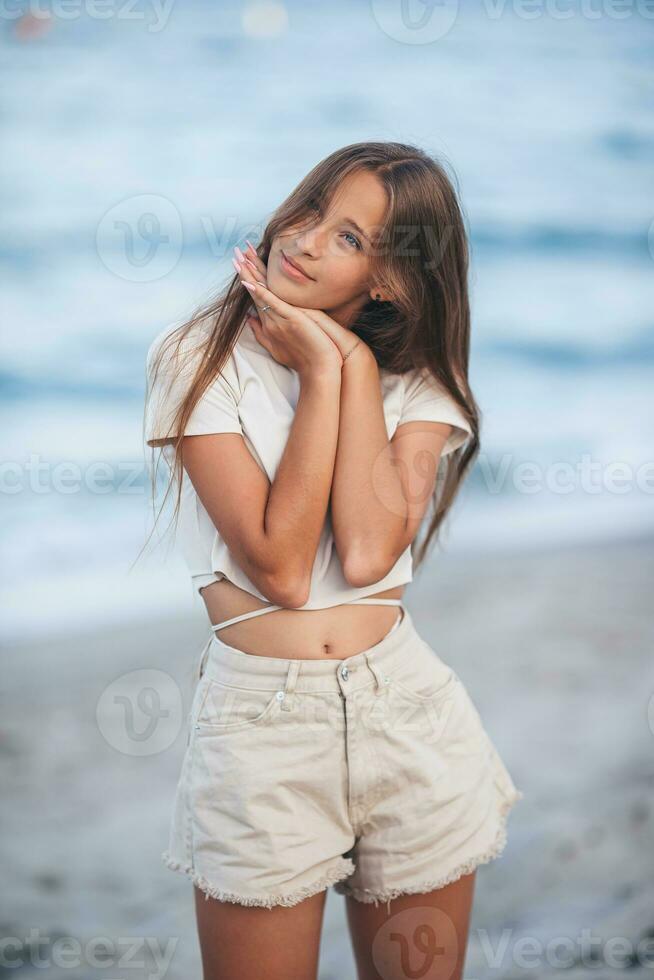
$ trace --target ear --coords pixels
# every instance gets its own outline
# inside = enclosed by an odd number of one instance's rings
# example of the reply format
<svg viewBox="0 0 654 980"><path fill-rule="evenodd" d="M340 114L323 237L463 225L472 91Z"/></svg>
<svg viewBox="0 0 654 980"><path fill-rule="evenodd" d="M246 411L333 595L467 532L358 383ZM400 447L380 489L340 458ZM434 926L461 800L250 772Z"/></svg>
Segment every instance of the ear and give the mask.
<svg viewBox="0 0 654 980"><path fill-rule="evenodd" d="M376 287L372 287L370 291L370 295L371 299L375 302L387 302L391 300L391 297L387 295L384 291Z"/></svg>

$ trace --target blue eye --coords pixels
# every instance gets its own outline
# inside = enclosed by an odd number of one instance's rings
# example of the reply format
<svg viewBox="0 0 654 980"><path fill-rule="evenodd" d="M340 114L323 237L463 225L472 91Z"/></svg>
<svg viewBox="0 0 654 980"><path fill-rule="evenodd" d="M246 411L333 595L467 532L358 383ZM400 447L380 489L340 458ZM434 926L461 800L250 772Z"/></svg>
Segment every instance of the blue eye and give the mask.
<svg viewBox="0 0 654 980"><path fill-rule="evenodd" d="M346 231L345 236L351 238L354 242L357 249L359 250L361 249L361 245L358 240L352 233L347 232Z"/></svg>

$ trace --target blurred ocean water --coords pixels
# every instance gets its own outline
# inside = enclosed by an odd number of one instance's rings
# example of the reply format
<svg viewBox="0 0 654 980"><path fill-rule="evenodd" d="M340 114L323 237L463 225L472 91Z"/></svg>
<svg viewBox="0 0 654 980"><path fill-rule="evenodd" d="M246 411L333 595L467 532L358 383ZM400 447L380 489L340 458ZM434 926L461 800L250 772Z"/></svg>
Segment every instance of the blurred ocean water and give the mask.
<svg viewBox="0 0 654 980"><path fill-rule="evenodd" d="M259 237L269 214L312 166L335 148L361 139L394 139L417 144L452 163L471 233L473 325L472 386L482 411L482 455L459 500L445 540L449 548L517 548L637 533L652 528L652 371L654 364L654 198L651 193L654 152L654 21L635 4L629 17L551 14L528 20L508 4L449 5L456 15L445 35L425 44L393 31L392 3L220 4L189 1L169 8L160 23L147 3L134 10L144 16L53 18L33 36L18 18L3 21L0 42L13 97L4 99L5 152L2 164L4 318L0 396L5 425L2 589L5 635L21 636L144 614L193 601L185 570L167 542L130 568L151 528L147 460L140 440L148 342L166 324L184 316L232 275L231 247Z"/></svg>

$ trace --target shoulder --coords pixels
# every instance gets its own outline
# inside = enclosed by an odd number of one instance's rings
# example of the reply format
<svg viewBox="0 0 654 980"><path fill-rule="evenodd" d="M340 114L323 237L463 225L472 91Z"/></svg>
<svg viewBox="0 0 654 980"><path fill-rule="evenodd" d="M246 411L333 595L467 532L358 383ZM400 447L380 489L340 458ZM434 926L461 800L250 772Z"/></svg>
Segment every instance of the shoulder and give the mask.
<svg viewBox="0 0 654 980"><path fill-rule="evenodd" d="M150 343L146 355L146 367L148 378L155 374L157 380L176 383L191 379L206 352L211 338L211 329L206 321L200 320L187 329L185 321L176 321L166 324L155 336ZM238 387L238 373L236 367L235 352L239 342L237 337L237 341L222 367L219 375Z"/></svg>
<svg viewBox="0 0 654 980"><path fill-rule="evenodd" d="M169 324L159 331L151 341L147 350L146 359L146 365L149 371L152 369L156 356L163 346L166 336L172 333L173 325Z"/></svg>
<svg viewBox="0 0 654 980"><path fill-rule="evenodd" d="M428 391L434 395L447 393L445 387L427 366L413 368L401 375L403 381L404 389L406 395L414 395L420 392L424 392Z"/></svg>
<svg viewBox="0 0 654 980"><path fill-rule="evenodd" d="M177 321L165 325L150 342L146 357L146 372L148 381L153 388L180 391L191 382L211 338L211 327L206 320L200 320L189 330L185 330L185 321ZM257 339L251 327L244 321L240 328L230 352L210 387L227 386L238 402L248 381L255 377L264 383L280 383L279 375L287 371Z"/></svg>
<svg viewBox="0 0 654 980"><path fill-rule="evenodd" d="M167 324L157 333L150 343L146 356L146 365L149 373L158 364L165 372L174 372L176 368L182 368L184 364L194 352L198 353L202 350L203 342L206 338L206 332L200 326L196 326L185 332L183 322L176 321Z"/></svg>
<svg viewBox="0 0 654 980"><path fill-rule="evenodd" d="M427 365L409 370L401 375L403 387L405 403L415 399L424 400L439 400L456 405L457 402L442 380L438 378Z"/></svg>
<svg viewBox="0 0 654 980"><path fill-rule="evenodd" d="M466 409L461 406L442 381L436 377L427 366L406 371L402 376L404 389L400 423L412 421L430 421L450 424L453 429L443 452L444 455L461 446L472 433L472 428Z"/></svg>

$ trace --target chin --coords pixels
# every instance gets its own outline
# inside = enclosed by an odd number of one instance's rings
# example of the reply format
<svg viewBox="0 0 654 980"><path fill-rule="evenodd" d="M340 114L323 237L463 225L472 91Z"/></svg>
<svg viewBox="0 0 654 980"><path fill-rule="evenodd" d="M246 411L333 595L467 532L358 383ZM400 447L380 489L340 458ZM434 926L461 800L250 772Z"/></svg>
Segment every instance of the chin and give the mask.
<svg viewBox="0 0 654 980"><path fill-rule="evenodd" d="M295 284L291 282L284 276L269 276L267 277L269 287L272 292L282 300L291 304L297 305L299 298L304 296L308 292L306 285L299 283Z"/></svg>

